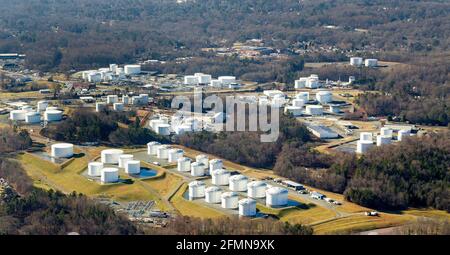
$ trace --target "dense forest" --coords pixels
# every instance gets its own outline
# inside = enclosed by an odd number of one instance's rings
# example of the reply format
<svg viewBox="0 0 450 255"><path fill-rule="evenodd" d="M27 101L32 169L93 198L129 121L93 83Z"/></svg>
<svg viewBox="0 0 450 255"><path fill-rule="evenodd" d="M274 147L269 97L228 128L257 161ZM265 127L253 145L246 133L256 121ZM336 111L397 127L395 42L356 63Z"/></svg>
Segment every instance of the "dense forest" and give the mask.
<svg viewBox="0 0 450 255"><path fill-rule="evenodd" d="M129 120L133 112L119 112L111 111L106 109L99 113L93 112L83 109L77 109L65 120L55 125L52 125L42 130L42 134L55 140L77 143L95 142L98 143L108 143L119 146L139 145L143 145L153 140L167 142L165 138L146 128L143 128L139 125L140 121L137 117L135 121ZM126 127L119 127L119 123L123 123Z"/></svg>
<svg viewBox="0 0 450 255"><path fill-rule="evenodd" d="M373 208L386 209L400 209L408 207L432 207L450 211L450 142L449 133L435 134L419 138L410 138L397 144L374 148L360 158L354 155L344 154L336 156L330 168L322 170L314 170L304 167L292 154L282 153L278 158L274 171L283 176L321 188L344 194L347 199L356 203ZM293 153L290 148L288 152Z"/></svg>
<svg viewBox="0 0 450 255"><path fill-rule="evenodd" d="M335 46L344 51L359 50L367 50L391 60L397 60L412 52L427 52L437 50L448 50L450 25L447 18L450 8L448 1L369 0L326 0L308 1L286 0L249 0L233 1L213 0L191 1L181 4L174 0L82 0L76 1L62 0L58 1L30 0L16 1L0 0L0 52L19 52L27 54L27 63L29 67L45 70L56 69L65 70L103 66L113 62L120 63L130 62L135 59L155 59L168 60L180 57L201 56L200 47L229 47L235 42L255 38L265 39L267 45L282 49L288 49L295 45L311 45L325 48ZM336 29L325 28L331 25Z"/></svg>

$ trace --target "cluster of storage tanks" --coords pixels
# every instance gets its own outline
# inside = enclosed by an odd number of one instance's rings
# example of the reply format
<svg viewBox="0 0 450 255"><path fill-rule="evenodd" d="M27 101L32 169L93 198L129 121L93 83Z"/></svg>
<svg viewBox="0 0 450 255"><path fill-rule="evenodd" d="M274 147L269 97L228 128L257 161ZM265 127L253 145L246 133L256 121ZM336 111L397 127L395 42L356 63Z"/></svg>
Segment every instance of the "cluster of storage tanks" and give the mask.
<svg viewBox="0 0 450 255"><path fill-rule="evenodd" d="M33 124L40 123L42 119L49 122L59 121L62 120L63 112L56 107L49 107L48 101L38 101L37 104L36 110L32 107L28 105L23 106L19 109L10 111L10 120L17 121L23 121L29 124Z"/></svg>
<svg viewBox="0 0 450 255"><path fill-rule="evenodd" d="M361 132L360 134L360 138L357 142L357 146L356 151L357 153L362 154L366 153L369 149L373 147L374 143L373 138L373 134L369 132ZM375 142L377 146L381 146L389 144L391 144L393 140L393 130L388 127L383 127L380 129L380 133L376 136L376 142ZM411 134L410 130L399 130L397 134L397 141L401 141L406 137L410 136Z"/></svg>
<svg viewBox="0 0 450 255"><path fill-rule="evenodd" d="M286 206L288 203L288 190L281 187L272 187L261 181L255 181L248 183L248 178L243 175L234 175L229 178L229 174L223 174L225 170L221 169L222 170L216 170L216 182L213 175L213 186L207 187L203 181L194 181L189 184L189 199L193 200L194 199L204 198L206 203L216 204L220 203L222 208L227 209L239 209L239 215L244 216L256 216L256 200L265 198L267 206L274 207ZM239 192L246 192L247 197L243 199L239 200L240 197ZM226 191L219 186L227 186L230 191Z"/></svg>
<svg viewBox="0 0 450 255"><path fill-rule="evenodd" d="M170 135L172 133L179 135L184 133L189 132L201 131L206 124L212 124L220 122L223 122L223 113L211 113L204 118L200 118L180 116L175 115L170 117L161 115L149 121L149 126L152 130L158 134L166 136Z"/></svg>
<svg viewBox="0 0 450 255"><path fill-rule="evenodd" d="M125 172L130 175L136 175L140 174L141 170L141 163L139 160L135 160L133 155L129 154L124 154L124 151L119 149L106 149L101 152L101 162L90 162L88 165L88 176L93 177L99 177L102 184L118 182L119 180L119 168L123 168ZM105 165L117 165L117 167L105 167Z"/></svg>
<svg viewBox="0 0 450 255"><path fill-rule="evenodd" d="M195 85L208 85L212 87L219 87L217 88L223 87L234 88L239 87L239 84L238 84L235 76L220 76L216 79L212 79L212 76L208 74L200 73L196 73L193 75L188 75L184 77L184 79L183 84L188 85L194 86Z"/></svg>
<svg viewBox="0 0 450 255"><path fill-rule="evenodd" d="M116 64L110 64L109 68L101 68L97 70L88 70L82 72L82 77L85 81L94 83L99 82L105 81L105 82L118 80L126 78L126 75L137 75L141 73L141 65L131 64L133 65L125 65L124 67L120 67Z"/></svg>
<svg viewBox="0 0 450 255"><path fill-rule="evenodd" d="M141 94L134 96L122 95L121 100L120 100L118 95L108 95L106 98L106 102L96 102L96 112L99 112L105 109L110 105L111 105L114 111L124 111L126 105L146 105L149 103L150 99L148 94Z"/></svg>
<svg viewBox="0 0 450 255"><path fill-rule="evenodd" d="M363 60L363 58L359 57L351 57L350 60L350 65L359 67L363 65L363 62L366 67L377 67L378 65L378 60L376 59L367 59Z"/></svg>

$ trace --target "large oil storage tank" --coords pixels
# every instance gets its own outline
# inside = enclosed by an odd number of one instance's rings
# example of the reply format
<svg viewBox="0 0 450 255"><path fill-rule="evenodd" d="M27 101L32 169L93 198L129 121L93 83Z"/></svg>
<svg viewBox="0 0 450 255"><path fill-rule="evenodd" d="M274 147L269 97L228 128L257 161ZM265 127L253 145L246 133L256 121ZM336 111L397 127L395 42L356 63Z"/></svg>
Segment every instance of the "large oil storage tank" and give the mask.
<svg viewBox="0 0 450 255"><path fill-rule="evenodd" d="M412 133L408 130L399 130L398 133L397 137L398 141L402 141L403 140L407 137L409 137L411 134Z"/></svg>
<svg viewBox="0 0 450 255"><path fill-rule="evenodd" d="M113 109L116 111L123 111L124 109L124 104L122 103L114 103L113 105Z"/></svg>
<svg viewBox="0 0 450 255"><path fill-rule="evenodd" d="M223 169L217 169L219 170L215 170L211 173L212 177L212 184L222 186L227 185L229 184L230 172Z"/></svg>
<svg viewBox="0 0 450 255"><path fill-rule="evenodd" d="M21 107L21 110L23 110L27 112L32 112L33 110L33 108L32 107L28 105L25 105Z"/></svg>
<svg viewBox="0 0 450 255"><path fill-rule="evenodd" d="M361 66L363 63L363 58L359 57L351 57L350 60L350 65L355 66Z"/></svg>
<svg viewBox="0 0 450 255"><path fill-rule="evenodd" d="M220 159L213 159L209 161L209 174L211 174L214 170L223 169L223 161Z"/></svg>
<svg viewBox="0 0 450 255"><path fill-rule="evenodd" d="M208 203L221 203L221 198L222 190L218 187L216 186L212 186L205 189L205 201Z"/></svg>
<svg viewBox="0 0 450 255"><path fill-rule="evenodd" d="M306 108L306 114L313 115L322 115L323 113L323 106L319 105L307 105Z"/></svg>
<svg viewBox="0 0 450 255"><path fill-rule="evenodd" d="M356 152L360 154L366 153L373 145L373 143L372 141L362 140L358 140L357 143L357 147Z"/></svg>
<svg viewBox="0 0 450 255"><path fill-rule="evenodd" d="M201 155L197 155L196 158L196 162L199 162L204 164L205 168L208 168L209 164L209 160L208 156L207 156L203 154L199 154Z"/></svg>
<svg viewBox="0 0 450 255"><path fill-rule="evenodd" d="M377 146L380 146L390 144L392 139L392 136L386 135L378 135L377 138Z"/></svg>
<svg viewBox="0 0 450 255"><path fill-rule="evenodd" d="M162 145L161 144L161 143L154 141L147 143L147 154L150 155L157 155L157 150L158 146Z"/></svg>
<svg viewBox="0 0 450 255"><path fill-rule="evenodd" d="M100 112L105 109L106 109L106 103L102 102L97 102L96 105L96 112Z"/></svg>
<svg viewBox="0 0 450 255"><path fill-rule="evenodd" d="M231 84L236 83L236 77L234 76L219 76L218 79L221 83L221 84L226 86Z"/></svg>
<svg viewBox="0 0 450 255"><path fill-rule="evenodd" d="M124 70L125 74L130 75L140 74L141 72L141 65L140 65L134 64L136 65L126 65L124 66Z"/></svg>
<svg viewBox="0 0 450 255"><path fill-rule="evenodd" d="M101 183L105 184L107 183L111 183L118 182L119 178L119 169L115 168L103 168L101 171Z"/></svg>
<svg viewBox="0 0 450 255"><path fill-rule="evenodd" d="M101 170L102 170L104 166L103 163L99 162L90 162L88 165L88 175L92 177L96 177L101 176Z"/></svg>
<svg viewBox="0 0 450 255"><path fill-rule="evenodd" d="M292 116L296 117L301 115L302 113L302 107L292 106L286 106L284 109L284 113L287 114L292 114Z"/></svg>
<svg viewBox="0 0 450 255"><path fill-rule="evenodd" d="M252 217L256 215L256 201L253 199L247 198L245 199L239 200L238 205L239 203L239 215L242 216L248 217Z"/></svg>
<svg viewBox="0 0 450 255"><path fill-rule="evenodd" d="M117 103L119 102L118 97L117 95L108 95L107 98L107 104L112 104Z"/></svg>
<svg viewBox="0 0 450 255"><path fill-rule="evenodd" d="M261 181L255 181L248 183L247 188L248 189L247 193L248 197L253 198L264 198L266 194L265 193L267 186L267 185L265 182Z"/></svg>
<svg viewBox="0 0 450 255"><path fill-rule="evenodd" d="M170 148L168 145L161 145L157 147L157 158L160 159L168 159L168 152Z"/></svg>
<svg viewBox="0 0 450 255"><path fill-rule="evenodd" d="M26 123L32 124L39 123L40 123L41 119L40 113L38 112L30 112L26 113L25 119Z"/></svg>
<svg viewBox="0 0 450 255"><path fill-rule="evenodd" d="M229 178L229 189L232 191L242 192L247 191L248 178L246 176L242 175L234 175Z"/></svg>
<svg viewBox="0 0 450 255"><path fill-rule="evenodd" d="M191 164L191 175L195 177L202 176L206 175L205 174L205 168L203 164L198 162L195 162Z"/></svg>
<svg viewBox="0 0 450 255"><path fill-rule="evenodd" d="M329 91L320 91L316 93L316 99L319 103L324 104L326 104L332 101L332 93Z"/></svg>
<svg viewBox="0 0 450 255"><path fill-rule="evenodd" d="M205 183L202 181L193 181L188 184L189 188L189 199L192 199L205 197Z"/></svg>
<svg viewBox="0 0 450 255"><path fill-rule="evenodd" d="M118 166L122 168L125 168L126 162L130 160L133 160L134 158L134 156L130 154L124 154L119 156L119 161Z"/></svg>
<svg viewBox="0 0 450 255"><path fill-rule="evenodd" d="M292 106L299 107L303 107L305 104L305 100L303 99L293 99L292 102Z"/></svg>
<svg viewBox="0 0 450 255"><path fill-rule="evenodd" d="M361 132L360 135L360 140L363 141L371 141L371 142L373 141L373 137L372 133L368 132Z"/></svg>
<svg viewBox="0 0 450 255"><path fill-rule="evenodd" d="M139 160L129 160L125 162L125 172L128 174L139 174L141 170L141 165Z"/></svg>
<svg viewBox="0 0 450 255"><path fill-rule="evenodd" d="M221 207L227 209L234 209L238 208L239 195L235 192L223 192L221 196Z"/></svg>
<svg viewBox="0 0 450 255"><path fill-rule="evenodd" d="M130 102L130 97L127 95L122 95L122 102L124 105L128 105Z"/></svg>
<svg viewBox="0 0 450 255"><path fill-rule="evenodd" d="M38 101L37 104L37 110L38 112L45 111L47 108L49 104L48 101Z"/></svg>
<svg viewBox="0 0 450 255"><path fill-rule="evenodd" d="M187 172L191 171L191 159L186 157L183 157L178 159L177 168L178 171L183 172Z"/></svg>
<svg viewBox="0 0 450 255"><path fill-rule="evenodd" d="M377 67L378 65L378 60L376 59L365 59L365 66L368 67Z"/></svg>
<svg viewBox="0 0 450 255"><path fill-rule="evenodd" d="M74 152L74 145L69 143L61 143L57 144L53 144L51 147L51 156L57 158L69 158L73 156Z"/></svg>
<svg viewBox="0 0 450 255"><path fill-rule="evenodd" d="M59 110L51 110L47 109L44 113L44 120L45 120L49 122L55 121L59 121L62 120L62 116L63 112Z"/></svg>
<svg viewBox="0 0 450 255"><path fill-rule="evenodd" d="M155 132L160 135L166 136L170 135L171 131L170 133L170 128L171 128L170 124L158 124L157 126L156 124Z"/></svg>
<svg viewBox="0 0 450 255"><path fill-rule="evenodd" d="M170 149L168 152L168 162L173 163L179 162L178 161L178 159L183 157L184 151L181 149L173 148L175 149Z"/></svg>
<svg viewBox="0 0 450 255"><path fill-rule="evenodd" d="M393 130L387 127L382 127L380 130L380 134L383 136L391 136L391 138L393 134Z"/></svg>
<svg viewBox="0 0 450 255"><path fill-rule="evenodd" d="M272 207L282 206L286 206L288 203L288 190L284 188L278 187L272 187L266 190L266 205Z"/></svg>
<svg viewBox="0 0 450 255"><path fill-rule="evenodd" d="M26 117L27 111L23 110L14 110L10 112L10 120L17 121L25 121L26 119Z"/></svg>
<svg viewBox="0 0 450 255"><path fill-rule="evenodd" d="M101 162L105 164L118 164L119 162L119 156L123 154L123 150L115 149L106 149L101 152Z"/></svg>
<svg viewBox="0 0 450 255"><path fill-rule="evenodd" d="M309 92L298 92L300 93L296 94L295 98L297 99L301 99L304 100L305 103L309 101Z"/></svg>

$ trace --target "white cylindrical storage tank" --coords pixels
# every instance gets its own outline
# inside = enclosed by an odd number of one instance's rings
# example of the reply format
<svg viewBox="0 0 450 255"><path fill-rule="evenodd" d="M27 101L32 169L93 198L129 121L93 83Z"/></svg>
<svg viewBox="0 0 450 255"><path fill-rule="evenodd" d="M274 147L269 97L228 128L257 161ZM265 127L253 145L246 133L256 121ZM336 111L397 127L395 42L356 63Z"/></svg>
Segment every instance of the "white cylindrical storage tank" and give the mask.
<svg viewBox="0 0 450 255"><path fill-rule="evenodd" d="M305 100L303 99L293 99L292 102L292 106L301 107L303 107L305 103Z"/></svg>
<svg viewBox="0 0 450 255"><path fill-rule="evenodd" d="M360 57L351 57L350 60L350 65L355 66L361 66L363 63L363 59Z"/></svg>
<svg viewBox="0 0 450 255"><path fill-rule="evenodd" d="M261 181L255 181L248 183L247 188L248 189L247 193L248 197L253 198L264 198L266 194L265 193L267 186L267 185L265 182Z"/></svg>
<svg viewBox="0 0 450 255"><path fill-rule="evenodd" d="M410 136L411 134L412 133L408 130L400 130L398 131L398 135L397 137L398 141L402 141L405 138Z"/></svg>
<svg viewBox="0 0 450 255"><path fill-rule="evenodd" d="M371 141L371 142L373 141L373 137L372 133L368 132L361 132L360 135L360 140L363 141Z"/></svg>
<svg viewBox="0 0 450 255"><path fill-rule="evenodd" d="M38 112L45 111L47 109L48 105L48 101L38 101L37 104L37 110Z"/></svg>
<svg viewBox="0 0 450 255"><path fill-rule="evenodd" d="M229 178L229 189L232 191L242 192L247 191L248 178L246 176L242 175L234 175Z"/></svg>
<svg viewBox="0 0 450 255"><path fill-rule="evenodd" d="M88 165L88 175L94 177L102 176L101 175L101 171L103 168L103 163L99 162L90 162Z"/></svg>
<svg viewBox="0 0 450 255"><path fill-rule="evenodd" d="M118 96L116 95L107 95L107 104L113 104L118 102Z"/></svg>
<svg viewBox="0 0 450 255"><path fill-rule="evenodd" d="M376 59L365 59L365 66L368 67L377 67L378 65L378 60Z"/></svg>
<svg viewBox="0 0 450 255"><path fill-rule="evenodd" d="M309 100L309 92L302 92L298 93L295 97L297 99L301 99L305 101L303 102L308 102Z"/></svg>
<svg viewBox="0 0 450 255"><path fill-rule="evenodd" d="M26 119L26 117L27 111L23 110L14 110L10 112L10 120L17 121L25 121Z"/></svg>
<svg viewBox="0 0 450 255"><path fill-rule="evenodd" d="M129 160L125 162L125 172L128 174L139 174L141 170L141 165L139 160Z"/></svg>
<svg viewBox="0 0 450 255"><path fill-rule="evenodd" d="M196 162L198 162L204 164L205 168L208 168L209 164L209 160L208 156L207 156L203 154L199 154L201 155L197 155L196 158Z"/></svg>
<svg viewBox="0 0 450 255"><path fill-rule="evenodd" d="M198 162L195 162L191 164L191 175L195 177L202 176L206 175L205 174L205 168L203 164Z"/></svg>
<svg viewBox="0 0 450 255"><path fill-rule="evenodd" d="M171 128L170 124L160 124L156 125L155 131L156 133L161 135L166 136L170 135L170 128Z"/></svg>
<svg viewBox="0 0 450 255"><path fill-rule="evenodd" d="M234 209L238 208L239 195L235 192L223 192L221 196L221 207L227 209Z"/></svg>
<svg viewBox="0 0 450 255"><path fill-rule="evenodd" d="M45 120L50 122L53 121L58 121L62 120L62 116L63 112L58 110L49 110L47 109L44 113L44 118Z"/></svg>
<svg viewBox="0 0 450 255"><path fill-rule="evenodd" d="M288 190L284 188L278 187L272 187L266 190L266 205L271 207L282 206L286 206L288 203Z"/></svg>
<svg viewBox="0 0 450 255"><path fill-rule="evenodd" d="M23 110L27 112L29 112L33 111L33 108L32 107L28 105L25 105L21 107L21 110Z"/></svg>
<svg viewBox="0 0 450 255"><path fill-rule="evenodd" d="M51 147L51 156L57 158L69 158L73 156L74 152L74 145L69 143L62 143L58 144L53 144Z"/></svg>
<svg viewBox="0 0 450 255"><path fill-rule="evenodd" d="M124 109L124 104L122 103L114 103L113 105L113 109L116 111L123 111Z"/></svg>
<svg viewBox="0 0 450 255"><path fill-rule="evenodd" d="M215 170L211 173L212 177L212 184L222 186L227 185L229 184L230 172L223 169L217 169L219 170Z"/></svg>
<svg viewBox="0 0 450 255"><path fill-rule="evenodd" d="M113 183L118 181L119 179L119 170L116 168L103 168L101 171L101 183L105 184L108 183Z"/></svg>
<svg viewBox="0 0 450 255"><path fill-rule="evenodd" d="M32 124L36 123L40 123L41 119L40 113L38 112L30 112L26 113L25 119L26 123Z"/></svg>
<svg viewBox="0 0 450 255"><path fill-rule="evenodd" d="M96 112L99 112L105 109L106 108L106 104L102 102L98 102L97 104L96 102Z"/></svg>
<svg viewBox="0 0 450 255"><path fill-rule="evenodd" d="M187 172L191 171L191 159L186 157L183 157L178 159L177 168L178 171L183 172Z"/></svg>
<svg viewBox="0 0 450 255"><path fill-rule="evenodd" d="M181 149L170 149L168 152L168 162L173 163L179 162L178 161L178 159L183 157L184 151Z"/></svg>
<svg viewBox="0 0 450 255"><path fill-rule="evenodd" d="M239 203L239 215L241 216L252 217L256 215L256 201L253 199L248 198L240 200L239 199L238 205Z"/></svg>
<svg viewBox="0 0 450 255"><path fill-rule="evenodd" d="M319 103L324 104L326 104L332 101L332 93L329 91L318 91L316 95L316 99Z"/></svg>
<svg viewBox="0 0 450 255"><path fill-rule="evenodd" d="M205 189L205 201L208 203L221 203L221 197L222 191L219 187L213 186L212 186Z"/></svg>
<svg viewBox="0 0 450 255"><path fill-rule="evenodd" d="M233 83L236 83L236 77L234 76L219 76L218 79L221 83L223 85L229 85Z"/></svg>
<svg viewBox="0 0 450 255"><path fill-rule="evenodd" d="M157 150L158 146L162 145L158 142L154 141L153 142L149 142L147 145L147 154L150 155L157 155Z"/></svg>
<svg viewBox="0 0 450 255"><path fill-rule="evenodd" d="M211 174L214 170L223 169L223 161L219 159L214 159L209 161L209 174Z"/></svg>
<svg viewBox="0 0 450 255"><path fill-rule="evenodd" d="M157 148L157 158L160 159L168 159L168 150L171 148L167 145L159 145Z"/></svg>
<svg viewBox="0 0 450 255"><path fill-rule="evenodd" d="M132 75L141 73L141 65L126 65L125 64L124 69L125 74Z"/></svg>
<svg viewBox="0 0 450 255"><path fill-rule="evenodd" d="M119 162L119 158L123 153L123 151L118 149L106 149L101 152L101 162L105 164L118 164Z"/></svg>
<svg viewBox="0 0 450 255"><path fill-rule="evenodd" d="M134 158L134 156L130 154L124 154L119 156L119 161L118 166L122 168L125 168L126 164L127 161L135 159Z"/></svg>
<svg viewBox="0 0 450 255"><path fill-rule="evenodd" d="M390 144L391 142L392 136L384 135L378 135L377 138L377 146L381 146L383 145Z"/></svg>
<svg viewBox="0 0 450 255"><path fill-rule="evenodd" d="M366 153L373 145L373 142L371 141L364 140L361 140L357 141L357 147L356 152L360 154Z"/></svg>
<svg viewBox="0 0 450 255"><path fill-rule="evenodd" d="M330 105L329 108L331 113L337 114L341 112L340 106L338 105Z"/></svg>
<svg viewBox="0 0 450 255"><path fill-rule="evenodd" d="M319 105L307 105L306 108L306 113L310 115L322 115L323 113L323 107Z"/></svg>
<svg viewBox="0 0 450 255"><path fill-rule="evenodd" d="M51 106L47 107L46 111L47 110L50 111L59 110L59 108L54 106L49 107Z"/></svg>
<svg viewBox="0 0 450 255"><path fill-rule="evenodd" d="M202 181L193 181L188 184L189 188L189 199L192 199L205 197L205 183Z"/></svg>
<svg viewBox="0 0 450 255"><path fill-rule="evenodd" d="M380 135L385 136L391 136L391 138L393 134L393 130L387 127L382 127L380 130Z"/></svg>
<svg viewBox="0 0 450 255"><path fill-rule="evenodd" d="M295 116L300 116L302 113L302 107L292 106L288 106L284 108L284 113L287 114L292 114L292 116L297 117Z"/></svg>
<svg viewBox="0 0 450 255"><path fill-rule="evenodd" d="M127 95L123 95L122 98L122 102L124 105L128 105L130 102L130 97Z"/></svg>

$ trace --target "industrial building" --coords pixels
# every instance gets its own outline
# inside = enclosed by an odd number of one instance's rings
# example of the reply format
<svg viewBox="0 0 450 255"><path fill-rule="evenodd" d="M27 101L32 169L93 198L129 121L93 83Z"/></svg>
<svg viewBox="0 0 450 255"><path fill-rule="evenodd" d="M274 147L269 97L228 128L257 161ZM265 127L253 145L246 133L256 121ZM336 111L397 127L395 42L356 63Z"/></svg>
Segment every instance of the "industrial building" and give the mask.
<svg viewBox="0 0 450 255"><path fill-rule="evenodd" d="M307 129L315 136L321 139L332 139L341 137L339 135L339 134L334 131L330 128L322 125L307 125Z"/></svg>

